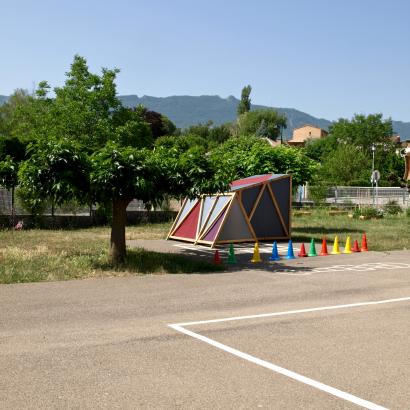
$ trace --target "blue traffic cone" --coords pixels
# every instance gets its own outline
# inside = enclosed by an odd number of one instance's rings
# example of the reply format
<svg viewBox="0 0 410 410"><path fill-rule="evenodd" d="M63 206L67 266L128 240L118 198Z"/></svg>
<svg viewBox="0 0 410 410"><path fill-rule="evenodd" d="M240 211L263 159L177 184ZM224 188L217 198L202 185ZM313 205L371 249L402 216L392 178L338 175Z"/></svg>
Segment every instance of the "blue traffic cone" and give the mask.
<svg viewBox="0 0 410 410"><path fill-rule="evenodd" d="M288 259L295 259L293 248L292 240L290 238L288 245L288 249L287 254L285 258Z"/></svg>
<svg viewBox="0 0 410 410"><path fill-rule="evenodd" d="M272 249L272 253L269 259L269 261L276 261L280 260L280 258L278 254L277 243L278 242L274 241Z"/></svg>

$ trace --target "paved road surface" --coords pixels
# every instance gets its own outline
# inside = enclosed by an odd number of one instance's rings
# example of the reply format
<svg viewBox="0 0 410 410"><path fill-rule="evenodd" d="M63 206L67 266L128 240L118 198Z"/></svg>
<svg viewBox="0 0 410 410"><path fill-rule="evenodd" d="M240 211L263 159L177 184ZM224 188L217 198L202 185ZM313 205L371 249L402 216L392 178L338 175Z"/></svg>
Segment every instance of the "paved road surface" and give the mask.
<svg viewBox="0 0 410 410"><path fill-rule="evenodd" d="M313 258L307 261L292 261L287 268L278 271L264 266L259 270L241 269L217 274L132 277L0 286L0 409L245 409L254 408L277 409L352 409L358 407L350 402L274 372L170 328L168 324L293 310L370 301L410 297L410 251L386 253L372 253ZM410 300L382 305L368 306L191 326L191 330L221 343L387 408L408 408L410 401L410 333L408 324Z"/></svg>

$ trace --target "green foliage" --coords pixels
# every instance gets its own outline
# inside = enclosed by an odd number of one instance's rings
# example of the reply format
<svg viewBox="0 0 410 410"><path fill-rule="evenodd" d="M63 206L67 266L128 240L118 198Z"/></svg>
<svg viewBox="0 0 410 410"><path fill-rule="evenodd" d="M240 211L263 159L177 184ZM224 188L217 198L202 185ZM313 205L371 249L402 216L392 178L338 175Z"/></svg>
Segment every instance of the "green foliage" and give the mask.
<svg viewBox="0 0 410 410"><path fill-rule="evenodd" d="M410 208L409 206L406 210L406 217L409 217L410 219Z"/></svg>
<svg viewBox="0 0 410 410"><path fill-rule="evenodd" d="M104 203L116 198L122 198L131 200L137 198L146 201L150 201L155 190L155 170L151 167L149 155L150 150L141 150L130 147L124 147L118 144L111 142L93 154L90 158L91 173L90 174L90 181L92 196L95 202Z"/></svg>
<svg viewBox="0 0 410 410"><path fill-rule="evenodd" d="M0 186L4 188L9 190L15 188L18 184L18 164L8 155L3 161L0 161Z"/></svg>
<svg viewBox="0 0 410 410"><path fill-rule="evenodd" d="M399 214L404 211L403 210L396 200L389 200L383 207L383 211L387 214L391 215L395 215Z"/></svg>
<svg viewBox="0 0 410 410"><path fill-rule="evenodd" d="M360 215L361 215L368 218L382 218L383 216L383 211L379 209L372 207L368 206L370 207L362 207L360 210Z"/></svg>
<svg viewBox="0 0 410 410"><path fill-rule="evenodd" d="M113 140L117 141L121 146L128 146L136 148L144 148L152 145L153 141L151 127L149 123L146 120L144 116L145 109L139 110L135 110L123 107L119 107L116 111L113 112L112 125L114 132Z"/></svg>
<svg viewBox="0 0 410 410"><path fill-rule="evenodd" d="M162 136L168 135L172 135L176 131L176 127L170 119L164 115L155 111L151 111L144 107L145 106L140 105L134 110L140 113L142 118L145 122L149 124L152 136L154 140Z"/></svg>
<svg viewBox="0 0 410 410"><path fill-rule="evenodd" d="M369 157L364 154L362 150L355 146L340 144L335 151L327 155L319 171L319 178L329 186L340 185L369 185L369 176L371 168L371 163Z"/></svg>
<svg viewBox="0 0 410 410"><path fill-rule="evenodd" d="M263 135L273 140L276 140L280 134L281 128L286 128L286 117L273 110L257 110L244 113L238 119L236 131L236 135L244 135L251 136L263 131ZM261 131L261 126L264 129Z"/></svg>
<svg viewBox="0 0 410 410"><path fill-rule="evenodd" d="M366 152L368 152L372 144L383 143L392 144L389 138L392 134L392 123L391 118L384 120L382 114L371 114L367 116L359 114L357 114L350 120L344 119L340 119L329 127L329 133L333 136L340 142L342 142L360 147Z"/></svg>
<svg viewBox="0 0 410 410"><path fill-rule="evenodd" d="M316 163L305 156L304 150L285 146L280 146L273 149L265 140L255 137L244 137L230 139L212 152L213 161L219 165L222 174L226 175L229 181L253 175L269 173L291 173L294 185L302 184L311 180L317 167Z"/></svg>
<svg viewBox="0 0 410 410"><path fill-rule="evenodd" d="M325 160L327 156L333 153L333 151L337 149L338 145L337 138L329 134L326 138L313 139L309 139L306 144L305 148L306 150L306 155L310 158L316 161L321 162Z"/></svg>
<svg viewBox="0 0 410 410"><path fill-rule="evenodd" d="M251 107L251 102L250 95L252 88L250 85L246 85L248 86L243 87L241 94L241 99L239 103L237 108L237 112L238 116L250 111Z"/></svg>
<svg viewBox="0 0 410 410"><path fill-rule="evenodd" d="M29 159L22 163L19 172L20 189L22 197L24 197L26 203L31 203L30 207L35 209L37 204L41 204L48 199L55 205L59 205L71 200L76 200L80 203L89 203L89 165L86 157L80 148L71 142L66 140L52 140L45 142L41 142L31 147L31 155Z"/></svg>

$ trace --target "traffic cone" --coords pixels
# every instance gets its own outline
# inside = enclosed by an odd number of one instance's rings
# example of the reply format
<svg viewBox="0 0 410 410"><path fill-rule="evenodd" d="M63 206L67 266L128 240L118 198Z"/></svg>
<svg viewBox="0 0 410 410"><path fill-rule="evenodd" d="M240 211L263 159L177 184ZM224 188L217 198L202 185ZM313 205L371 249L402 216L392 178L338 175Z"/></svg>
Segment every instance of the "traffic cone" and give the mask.
<svg viewBox="0 0 410 410"><path fill-rule="evenodd" d="M358 242L356 239L354 242L354 245L352 249L352 252L360 252L360 248L359 247Z"/></svg>
<svg viewBox="0 0 410 410"><path fill-rule="evenodd" d="M222 261L221 260L220 253L219 255L219 250L216 250L214 256L214 264L219 265L220 265Z"/></svg>
<svg viewBox="0 0 410 410"><path fill-rule="evenodd" d="M346 240L345 248L344 249L343 253L346 254L350 254L352 253L351 246L351 239L349 235Z"/></svg>
<svg viewBox="0 0 410 410"><path fill-rule="evenodd" d="M328 252L327 245L326 237L325 236L322 240L322 245L321 250L319 255L322 256L328 256Z"/></svg>
<svg viewBox="0 0 410 410"><path fill-rule="evenodd" d="M335 237L335 238L332 251L331 254L335 255L340 254L341 254L339 247L338 238L337 234Z"/></svg>
<svg viewBox="0 0 410 410"><path fill-rule="evenodd" d="M367 233L363 233L362 237L361 250L363 252L368 251L367 241L366 234Z"/></svg>
<svg viewBox="0 0 410 410"><path fill-rule="evenodd" d="M288 245L288 249L287 254L285 258L288 259L295 259L293 248L292 240L290 238Z"/></svg>
<svg viewBox="0 0 410 410"><path fill-rule="evenodd" d="M310 243L310 247L308 255L309 257L313 257L317 256L315 245L315 243L314 238L312 238Z"/></svg>
<svg viewBox="0 0 410 410"><path fill-rule="evenodd" d="M259 248L258 242L255 242L254 251L253 256L251 260L252 263L258 263L262 261L260 257Z"/></svg>
<svg viewBox="0 0 410 410"><path fill-rule="evenodd" d="M278 242L274 241L272 249L272 253L269 259L269 261L276 261L280 260L279 253L278 255L277 243Z"/></svg>
<svg viewBox="0 0 410 410"><path fill-rule="evenodd" d="M236 264L237 262L234 251L234 247L232 243L231 242L229 249L228 258L227 263L230 264Z"/></svg>
<svg viewBox="0 0 410 410"><path fill-rule="evenodd" d="M303 245L301 245L299 253L298 252L298 257L306 257L308 256L305 249L304 243L301 244Z"/></svg>

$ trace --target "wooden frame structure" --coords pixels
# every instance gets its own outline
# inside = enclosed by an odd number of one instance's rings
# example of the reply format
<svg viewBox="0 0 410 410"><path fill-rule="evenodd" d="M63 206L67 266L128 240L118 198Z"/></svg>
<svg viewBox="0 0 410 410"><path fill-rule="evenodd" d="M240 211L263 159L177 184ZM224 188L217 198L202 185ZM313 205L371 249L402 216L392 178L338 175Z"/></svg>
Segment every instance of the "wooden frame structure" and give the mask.
<svg viewBox="0 0 410 410"><path fill-rule="evenodd" d="M196 244L202 244L214 246L219 244L276 240L285 240L290 238L291 214L291 197L292 193L291 176L286 174L264 174L250 177L232 182L230 192L208 196L204 195L193 200L185 199L166 239L182 240Z"/></svg>

